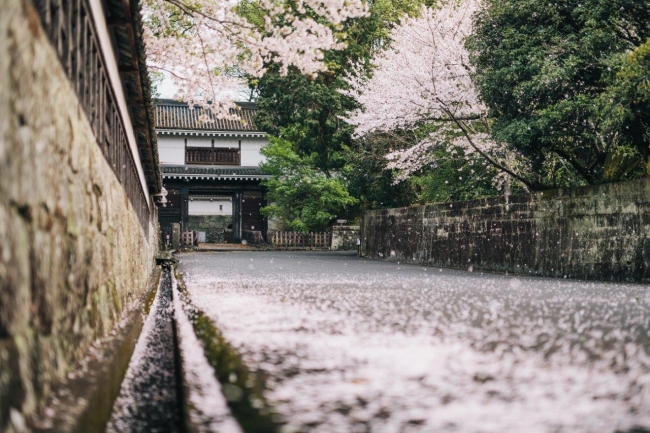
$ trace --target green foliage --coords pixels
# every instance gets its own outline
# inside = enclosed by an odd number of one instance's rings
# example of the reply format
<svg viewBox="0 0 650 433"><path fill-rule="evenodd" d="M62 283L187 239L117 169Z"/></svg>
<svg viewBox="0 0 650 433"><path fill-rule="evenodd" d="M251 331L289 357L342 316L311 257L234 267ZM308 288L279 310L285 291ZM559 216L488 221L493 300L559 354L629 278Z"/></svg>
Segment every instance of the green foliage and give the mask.
<svg viewBox="0 0 650 433"><path fill-rule="evenodd" d="M345 157L348 162L346 166L350 192L360 200L360 209L372 209L402 207L417 203L458 201L490 196L499 194L495 179L498 174L495 169L477 154L470 157L464 155L463 150L459 148L448 150L445 146L434 147L429 152L430 164L410 176L407 181L396 183L392 172L385 169L387 154L401 148L420 141L437 127L430 124L411 131L394 131L390 134L380 133L371 134L362 140L354 141L351 148L347 150Z"/></svg>
<svg viewBox="0 0 650 433"><path fill-rule="evenodd" d="M294 143L296 151L303 155L316 154L314 165L324 172L341 169L344 163L339 156L343 144L350 142L351 129L337 117L351 107L351 101L337 91L343 84L342 76L330 73L321 74L315 80L295 72L290 72L288 76L270 73L261 79L257 89L258 93L256 122L259 127L277 137L283 129L288 139Z"/></svg>
<svg viewBox="0 0 650 433"><path fill-rule="evenodd" d="M485 160L477 155L470 158L465 157L460 149L450 152L443 148L439 148L434 151L434 165L428 170L424 171L419 175L411 177L409 181L417 191L417 201L422 203L433 202L451 202L476 199L491 196L498 195L500 192L495 183L498 172L490 165L486 164Z"/></svg>
<svg viewBox="0 0 650 433"><path fill-rule="evenodd" d="M650 2L634 0L562 0L549 3L532 0L487 0L487 8L476 17L476 33L468 42L474 64L477 68L476 84L494 119L493 132L497 140L520 151L532 161L532 168L540 178L548 175L545 171L550 158L560 158L568 162L572 168L562 180L563 184L595 183L633 175L636 160L648 157L648 137L644 132L643 113L648 113L648 99L637 98L634 90L641 79L645 57L640 47L650 34ZM636 158L620 157L624 152L619 148L631 149ZM615 169L618 174L612 178L612 160L626 166ZM624 63L620 58L628 51L635 50L636 57L627 55Z"/></svg>
<svg viewBox="0 0 650 433"><path fill-rule="evenodd" d="M385 0L381 0L372 4L369 17L350 21L339 31L346 36L347 46L344 50L323 53L328 70L319 74L315 77L308 77L296 71L291 71L283 77L275 66L269 64L269 69L262 79L252 81L258 96L256 101L258 110L256 118L257 125L272 135L278 136L280 130L291 131L291 137L285 137L294 143L297 152L302 155L310 155L316 152L315 164L321 171L341 170L346 162L340 154L344 147L351 143L352 128L339 118L347 112L356 108L355 101L339 92L348 87L344 77L351 65L365 62L373 56L377 47L385 43L390 27L397 18L405 13L416 13L421 3L416 0L405 0L395 3ZM398 7L406 8L401 11Z"/></svg>
<svg viewBox="0 0 650 433"><path fill-rule="evenodd" d="M143 18L143 24L150 29L155 37L167 37L172 36L178 38L184 38L194 31L194 25L191 19L179 5L172 4L165 5L168 25L164 26L158 14L154 13L147 13ZM161 4L151 0L144 0L144 4L148 10L159 12L161 9ZM200 9L200 2L191 5Z"/></svg>
<svg viewBox="0 0 650 433"><path fill-rule="evenodd" d="M345 173L349 183L349 190L351 194L359 199L359 209L371 209L390 208L407 206L417 201L416 189L406 181L394 185L393 173L385 169L386 161L385 155L394 149L395 143L393 137L383 134L375 134L360 140L353 141L350 147L345 149L343 158L347 161Z"/></svg>
<svg viewBox="0 0 650 433"><path fill-rule="evenodd" d="M268 182L270 206L266 208L267 215L282 216L290 228L300 231L321 230L337 215L347 214L351 219L358 209L371 206L406 205L415 197L408 185L393 186L391 172L384 170L386 162L383 154L366 146L367 143L357 143L351 138L352 128L339 118L356 107L355 102L340 92L348 87L344 77L352 64L365 63L386 43L390 29L401 16L417 14L423 2L419 0L376 0L370 4L369 17L349 21L336 30L345 36L347 47L343 50L323 53L329 69L311 78L292 70L285 76L281 75L277 67L268 64L268 72L260 79L250 79L249 83L257 96L257 126L278 138L265 151L270 159L266 168L274 177ZM321 192L325 195L315 200ZM324 207L322 201L330 204Z"/></svg>
<svg viewBox="0 0 650 433"><path fill-rule="evenodd" d="M644 43L632 52L621 55L614 59L613 63L616 74L611 77L610 84L599 100L600 115L603 120L603 127L609 134L618 136L623 145L616 153L608 156L608 162L613 164L619 168L605 172L608 177L615 181L640 167L650 176L650 160L648 156L647 146L650 141L650 38ZM641 164L642 160L638 157L639 153L645 157L645 164Z"/></svg>
<svg viewBox="0 0 650 433"><path fill-rule="evenodd" d="M262 183L268 188L267 199L270 204L261 210L266 217L279 217L286 225L286 229L300 232L321 231L325 230L336 217L344 214L346 209L356 204L357 200L349 194L343 179L337 176L327 176L313 166L316 155L307 156L301 156L294 151L292 143L282 138L271 138L270 143L262 148L262 153L267 159L266 163L262 164L262 171L273 176Z"/></svg>

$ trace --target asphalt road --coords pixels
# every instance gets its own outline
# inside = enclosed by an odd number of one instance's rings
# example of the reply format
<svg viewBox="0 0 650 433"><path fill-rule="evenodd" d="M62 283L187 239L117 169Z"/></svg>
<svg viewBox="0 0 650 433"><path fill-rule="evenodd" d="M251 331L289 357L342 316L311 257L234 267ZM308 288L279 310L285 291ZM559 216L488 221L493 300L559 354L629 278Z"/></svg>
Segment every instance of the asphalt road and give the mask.
<svg viewBox="0 0 650 433"><path fill-rule="evenodd" d="M650 291L647 286L531 278L464 272L360 259L346 253L236 252L232 253L189 253L177 255L193 302L213 319L228 341L239 350L250 369L263 371L268 377L267 398L283 418L285 431L338 432L588 432L646 431L650 426Z"/></svg>

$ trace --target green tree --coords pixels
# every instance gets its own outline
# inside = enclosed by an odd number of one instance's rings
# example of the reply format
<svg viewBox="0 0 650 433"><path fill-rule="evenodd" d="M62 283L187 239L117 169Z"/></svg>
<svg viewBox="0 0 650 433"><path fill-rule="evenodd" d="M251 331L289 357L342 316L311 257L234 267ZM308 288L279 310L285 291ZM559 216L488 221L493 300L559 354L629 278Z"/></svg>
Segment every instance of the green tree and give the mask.
<svg viewBox="0 0 650 433"><path fill-rule="evenodd" d="M603 126L607 135L618 139L620 145L617 152L609 154L605 166L605 177L609 180L617 180L628 175L639 166L643 170L650 175L650 159L648 159L648 144L650 144L650 38L633 52L616 57L614 61L615 65L613 69L617 72L609 79L611 83L599 100L600 116L603 120ZM639 153L645 157L645 162L639 158Z"/></svg>
<svg viewBox="0 0 650 433"><path fill-rule="evenodd" d="M469 158L464 156L462 148L450 151L442 147L434 150L433 161L433 166L417 175L410 178L408 182L412 184L416 191L417 201L422 203L433 202L451 202L469 200L498 195L509 180L505 175L499 177L497 171L493 166L486 164L484 159L476 154Z"/></svg>
<svg viewBox="0 0 650 433"><path fill-rule="evenodd" d="M637 51L638 66L632 58L622 61L626 52L638 50L650 35L650 2L634 0L560 0L548 3L535 0L487 0L485 9L475 18L476 30L468 42L476 72L475 82L494 119L493 134L499 142L518 150L530 159L539 185L548 185L548 167L560 167L558 160L566 161L562 176L554 179L560 184L596 183L633 176L640 160L649 157L648 140L642 113L648 110L647 100L635 99L630 92L643 67L643 52ZM618 112L614 122L607 117Z"/></svg>
<svg viewBox="0 0 650 433"><path fill-rule="evenodd" d="M369 17L348 21L340 31L348 45L344 50L324 52L327 70L314 77L309 77L291 69L287 75L282 75L276 65L269 65L267 73L260 79L251 80L251 84L255 89L257 96L257 109L256 123L263 129L272 135L278 136L280 129L284 130L284 138L293 142L298 153L304 155L317 154L314 162L319 169L326 173L332 170L340 170L346 162L341 153L344 146L350 145L352 129L339 118L356 107L355 101L339 92L347 87L345 76L352 65L363 64L372 57L378 47L386 43L390 27L404 14L416 14L419 10L422 0L403 0L399 1L379 0L370 3ZM289 130L292 136L286 135Z"/></svg>
<svg viewBox="0 0 650 433"><path fill-rule="evenodd" d="M429 151L429 163L409 176L407 180L396 183L394 173L385 169L386 155L398 149L410 146L422 140L432 129L432 125L426 125L414 130L406 131L393 131L389 133L375 133L353 142L352 147L346 151L346 160L350 161L346 166L346 176L351 194L360 199L359 207L376 209L408 206L415 203L459 201L497 195L506 184L510 187L509 179L499 175L497 170L478 154L466 155L461 147L448 148L440 146Z"/></svg>
<svg viewBox="0 0 650 433"><path fill-rule="evenodd" d="M378 49L386 43L390 27L404 14L417 15L423 0L377 0L370 3L369 16L347 22L338 30L344 37L348 47L342 50L323 53L328 70L310 78L292 69L284 76L276 65L268 65L268 72L260 79L250 79L250 85L256 96L257 109L256 124L272 136L282 137L284 145L291 143L291 150L303 169L310 172L310 178L322 179L320 185L337 186L332 190L335 197L343 193L337 188L343 188L357 199L346 201L347 211L351 216L357 209L372 206L400 205L408 204L414 196L408 186L393 185L391 172L384 170L386 161L364 143L357 143L352 138L352 128L341 120L341 116L355 108L355 101L340 92L348 86L345 77L347 71L355 64L363 65ZM267 210L278 216L287 210L285 219L290 227L300 230L309 225L310 229L319 225L309 222L305 227L293 222L297 220L291 212L303 206L312 206L305 200L294 195L294 189L280 186L287 177L296 178L281 170L292 170L289 165L277 166L273 173L273 180L269 181L270 201L276 203ZM326 215L342 215L345 209L338 209ZM321 205L313 195L315 202L314 209ZM306 217L299 217L297 221L306 221Z"/></svg>
<svg viewBox="0 0 650 433"><path fill-rule="evenodd" d="M285 224L287 229L300 232L321 231L325 230L332 221L345 213L346 209L354 205L358 201L348 193L344 178L337 176L327 176L313 166L317 155L301 156L293 149L293 144L281 138L272 137L269 144L262 148L262 153L266 158L266 162L262 164L262 171L273 176L262 183L268 188L267 199L270 204L260 211L268 218L279 218Z"/></svg>
<svg viewBox="0 0 650 433"><path fill-rule="evenodd" d="M396 147L396 141L394 135L382 134L375 134L359 140L353 140L349 147L344 150L344 158L346 162L345 175L348 180L349 190L352 195L360 200L358 204L360 209L374 209L400 207L407 206L417 201L417 192L413 185L407 182L395 184L393 174L390 170L386 170L386 155Z"/></svg>

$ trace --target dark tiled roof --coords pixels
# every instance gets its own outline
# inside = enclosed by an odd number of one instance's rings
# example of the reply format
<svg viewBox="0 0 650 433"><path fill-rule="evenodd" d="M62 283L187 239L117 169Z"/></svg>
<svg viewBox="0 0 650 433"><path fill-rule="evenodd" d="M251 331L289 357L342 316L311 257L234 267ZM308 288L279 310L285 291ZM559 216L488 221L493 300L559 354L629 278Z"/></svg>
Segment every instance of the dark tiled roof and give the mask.
<svg viewBox="0 0 650 433"><path fill-rule="evenodd" d="M219 119L215 118L211 111L196 107L190 109L186 103L176 101L167 99L156 100L156 128L162 129L199 130L224 131L259 131L254 122L255 107L255 103L238 102L239 109L237 113L241 119L236 121ZM201 116L206 116L210 121L201 121Z"/></svg>
<svg viewBox="0 0 650 433"><path fill-rule="evenodd" d="M266 176L259 167L202 167L183 165L174 166L168 165L163 165L161 168L164 175L172 174L173 175L195 175L218 176L256 176L254 177Z"/></svg>

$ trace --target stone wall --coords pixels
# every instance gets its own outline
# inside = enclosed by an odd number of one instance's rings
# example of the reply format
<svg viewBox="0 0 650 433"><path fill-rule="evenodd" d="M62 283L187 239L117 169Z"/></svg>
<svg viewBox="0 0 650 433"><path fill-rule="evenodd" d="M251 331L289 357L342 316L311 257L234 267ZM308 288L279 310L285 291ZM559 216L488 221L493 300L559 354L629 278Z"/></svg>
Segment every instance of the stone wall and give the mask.
<svg viewBox="0 0 650 433"><path fill-rule="evenodd" d="M152 221L146 236L126 194L98 147L87 120L51 46L45 36L30 2L25 0L4 0L0 17L0 184L0 431L16 431L47 397L53 384L65 377L76 361L84 355L93 341L107 334L133 300L144 292L153 263L156 231Z"/></svg>
<svg viewBox="0 0 650 433"><path fill-rule="evenodd" d="M364 215L362 223L362 253L368 257L412 263L465 269L498 271L554 277L619 281L650 282L650 178L635 181L525 195L492 198L449 204L435 204L405 208L369 211Z"/></svg>
<svg viewBox="0 0 650 433"><path fill-rule="evenodd" d="M200 231L206 233L206 242L211 243L221 243L232 242L232 216L214 215L190 215L189 218L188 229L192 231Z"/></svg>
<svg viewBox="0 0 650 433"><path fill-rule="evenodd" d="M350 251L357 249L357 239L359 235L359 226L332 226L329 230L332 232L331 250Z"/></svg>

